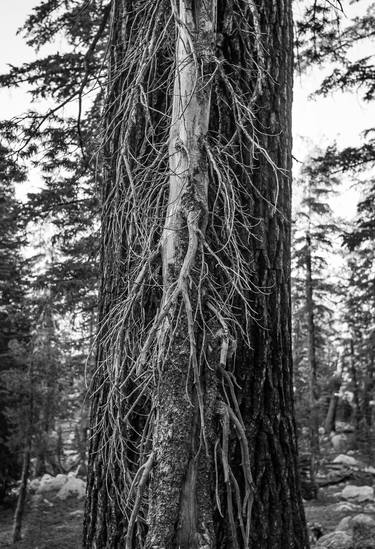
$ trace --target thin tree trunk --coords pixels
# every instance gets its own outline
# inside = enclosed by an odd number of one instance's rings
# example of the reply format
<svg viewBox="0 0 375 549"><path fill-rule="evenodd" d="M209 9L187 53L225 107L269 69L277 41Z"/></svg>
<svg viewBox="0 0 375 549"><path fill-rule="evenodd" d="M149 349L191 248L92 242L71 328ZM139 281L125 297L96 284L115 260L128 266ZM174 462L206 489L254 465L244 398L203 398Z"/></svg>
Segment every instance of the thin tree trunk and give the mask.
<svg viewBox="0 0 375 549"><path fill-rule="evenodd" d="M373 357L369 357L369 363L367 367L367 374L365 378L362 397L362 416L364 420L362 436L364 439L365 451L369 460L373 459L373 408L370 402L372 398L374 386L374 361Z"/></svg>
<svg viewBox="0 0 375 549"><path fill-rule="evenodd" d="M329 384L330 396L328 409L324 425L325 427L325 433L328 434L336 430L335 426L336 416L337 407L339 398L339 392L341 385L341 375L340 377L336 375L331 380Z"/></svg>
<svg viewBox="0 0 375 549"><path fill-rule="evenodd" d="M354 340L352 336L350 339L350 371L352 380L353 390L354 417L354 430L356 443L358 443L360 439L361 408L360 405L359 390L360 392L357 370L355 360Z"/></svg>
<svg viewBox="0 0 375 549"><path fill-rule="evenodd" d="M27 484L29 476L30 463L31 441L28 441L26 447L24 451L22 469L21 483L17 500L17 504L14 516L13 523L13 544L21 540L21 536L22 522L24 513L25 503L27 492Z"/></svg>
<svg viewBox="0 0 375 549"><path fill-rule="evenodd" d="M319 391L317 377L316 344L315 332L314 309L312 271L311 237L309 232L306 232L306 297L307 319L308 349L309 379L310 409L310 448L315 460L319 459L320 452L319 437L319 424L320 420L319 397Z"/></svg>

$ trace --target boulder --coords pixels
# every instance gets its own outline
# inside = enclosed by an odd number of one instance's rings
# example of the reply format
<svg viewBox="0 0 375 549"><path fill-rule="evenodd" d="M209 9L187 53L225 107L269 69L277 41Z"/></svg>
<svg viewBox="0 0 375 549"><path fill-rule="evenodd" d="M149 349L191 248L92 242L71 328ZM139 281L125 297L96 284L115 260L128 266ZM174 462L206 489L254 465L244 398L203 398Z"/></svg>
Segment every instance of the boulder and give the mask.
<svg viewBox="0 0 375 549"><path fill-rule="evenodd" d="M335 529L335 531L347 531L351 529L352 525L352 516L347 516L341 519L341 520Z"/></svg>
<svg viewBox="0 0 375 549"><path fill-rule="evenodd" d="M353 512L361 509L360 505L349 502L341 502L339 503L334 505L332 509L335 512Z"/></svg>
<svg viewBox="0 0 375 549"><path fill-rule="evenodd" d="M86 487L86 483L81 479L73 477L69 477L69 478L59 491L56 496L59 499L64 500L70 497L76 497L80 499L85 497Z"/></svg>
<svg viewBox="0 0 375 549"><path fill-rule="evenodd" d="M56 491L60 490L67 481L67 476L63 474L59 474L55 477L45 473L41 479L38 487L36 491L37 494L41 494L52 491Z"/></svg>
<svg viewBox="0 0 375 549"><path fill-rule="evenodd" d="M350 443L348 438L347 435L343 434L331 434L330 437L331 444L335 451L340 452L344 452L348 450Z"/></svg>
<svg viewBox="0 0 375 549"><path fill-rule="evenodd" d="M373 526L375 527L375 520L371 516L361 513L354 516L347 516L342 519L338 525L335 530L338 531L347 531L354 527L355 524L363 524Z"/></svg>
<svg viewBox="0 0 375 549"><path fill-rule="evenodd" d="M361 465L361 463L353 457L345 454L339 454L333 461L333 463L343 464L344 465L357 467Z"/></svg>
<svg viewBox="0 0 375 549"><path fill-rule="evenodd" d="M325 535L320 538L318 542L315 546L315 549L352 549L352 541L353 543L352 537L349 533L341 531L336 531Z"/></svg>
<svg viewBox="0 0 375 549"><path fill-rule="evenodd" d="M347 485L340 494L343 499L351 500L351 499L355 500L359 502L370 501L374 501L374 492L373 487L369 486L363 486Z"/></svg>
<svg viewBox="0 0 375 549"><path fill-rule="evenodd" d="M30 493L32 494L36 493L39 487L41 482L40 479L36 478L29 482L28 488Z"/></svg>
<svg viewBox="0 0 375 549"><path fill-rule="evenodd" d="M375 519L367 514L361 513L352 517L352 527L356 524L364 524L372 526L375 526Z"/></svg>

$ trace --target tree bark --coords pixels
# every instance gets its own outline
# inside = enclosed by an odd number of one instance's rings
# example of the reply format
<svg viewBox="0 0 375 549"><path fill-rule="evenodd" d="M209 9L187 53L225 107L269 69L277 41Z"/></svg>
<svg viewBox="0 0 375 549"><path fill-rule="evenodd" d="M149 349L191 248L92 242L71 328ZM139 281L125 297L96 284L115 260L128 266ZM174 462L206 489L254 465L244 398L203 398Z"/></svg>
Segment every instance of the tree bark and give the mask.
<svg viewBox="0 0 375 549"><path fill-rule="evenodd" d="M105 129L102 241L97 368L93 383L87 500L83 543L85 548L183 548L304 549L308 544L297 470L297 449L294 419L290 316L290 227L291 177L292 23L291 1L188 1L151 3L115 0L112 7L109 71Z"/></svg>
<svg viewBox="0 0 375 549"><path fill-rule="evenodd" d="M291 339L290 256L291 220L291 115L293 68L293 47L291 2L257 1L260 20L260 32L264 39L263 47L267 54L266 65L268 75L257 103L257 125L260 143L280 170L278 177L264 155L257 155L252 176L254 187L252 206L258 225L249 247L256 285L266 290L254 296L253 304L256 314L250 325L251 351L241 345L237 353L236 370L238 383L241 387L239 398L250 448L255 486L255 497L251 524L250 547L255 549L302 548L309 546L305 528L304 510L301 501L297 459L296 431L294 417Z"/></svg>

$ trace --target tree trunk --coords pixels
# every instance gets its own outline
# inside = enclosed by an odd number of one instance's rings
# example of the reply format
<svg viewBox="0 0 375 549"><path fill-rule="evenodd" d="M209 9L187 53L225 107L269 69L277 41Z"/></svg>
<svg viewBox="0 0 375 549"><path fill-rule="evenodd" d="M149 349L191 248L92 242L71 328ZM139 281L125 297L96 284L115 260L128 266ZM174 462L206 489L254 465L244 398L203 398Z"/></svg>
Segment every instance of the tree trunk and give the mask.
<svg viewBox="0 0 375 549"><path fill-rule="evenodd" d="M87 499L83 542L85 548L215 548L304 549L308 544L297 470L297 452L293 405L290 315L290 253L292 38L291 2L247 1L224 2L183 0L153 3L116 0L112 4L109 72L104 134L104 173L98 347L93 389Z"/></svg>
<svg viewBox="0 0 375 549"><path fill-rule="evenodd" d="M161 326L158 341L159 353L166 354L168 338L168 327L175 326L173 345L166 358L161 361L162 374L153 398L156 415L153 437L154 467L148 516L149 528L147 545L154 548L177 547L184 549L215 545L211 491L214 416L217 395L214 369L203 371L198 356L204 351L198 337L198 327L193 317L197 315L197 306L201 307L200 274L196 266L202 263L202 240L205 236L208 208L208 167L204 144L209 128L211 102L212 58L215 53L216 0L198 3L183 1L179 2L176 42L176 60L169 144L169 164L170 170L168 206L162 238L163 295L160 309L167 308L173 292L180 290L180 296ZM201 447L203 427L205 431L205 448Z"/></svg>
<svg viewBox="0 0 375 549"><path fill-rule="evenodd" d="M339 397L339 393L342 381L340 376L335 375L331 380L329 384L329 390L331 394L330 396L328 409L326 417L324 426L326 435L336 430L335 424L336 420L336 414Z"/></svg>
<svg viewBox="0 0 375 549"><path fill-rule="evenodd" d="M355 362L354 341L352 336L350 339L350 371L352 380L353 390L354 419L355 439L357 444L360 438L360 433L361 411L359 393L359 386L357 370Z"/></svg>
<svg viewBox="0 0 375 549"><path fill-rule="evenodd" d="M364 438L364 450L370 462L373 458L374 449L373 438L373 407L371 403L373 399L374 383L375 385L374 374L374 360L372 356L369 359L369 363L367 366L367 370L363 385L362 402L362 407L361 414L363 418L362 424L363 424L362 438Z"/></svg>
<svg viewBox="0 0 375 549"><path fill-rule="evenodd" d="M310 231L306 232L306 305L307 311L308 345L309 382L310 406L310 447L314 460L318 460L320 455L319 434L320 413L319 404L319 390L317 378L316 345L314 315L313 285L312 276L312 264L311 241Z"/></svg>
<svg viewBox="0 0 375 549"><path fill-rule="evenodd" d="M22 468L22 472L21 481L19 492L17 500L17 504L13 521L13 544L21 540L21 533L24 510L27 491L27 484L29 476L30 460L30 447L31 443L28 442L24 452Z"/></svg>

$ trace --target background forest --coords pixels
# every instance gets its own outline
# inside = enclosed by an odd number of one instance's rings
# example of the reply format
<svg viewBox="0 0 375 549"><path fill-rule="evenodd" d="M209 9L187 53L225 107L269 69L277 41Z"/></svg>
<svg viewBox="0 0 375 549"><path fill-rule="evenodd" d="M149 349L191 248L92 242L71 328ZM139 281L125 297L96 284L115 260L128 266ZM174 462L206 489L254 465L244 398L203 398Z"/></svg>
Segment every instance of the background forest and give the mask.
<svg viewBox="0 0 375 549"><path fill-rule="evenodd" d="M29 105L26 111L0 121L0 506L7 526L16 509L15 540L19 539L24 508L33 509L29 494L41 487L34 479L71 475L73 492L83 487L87 469L88 409L87 391L94 371L94 350L96 336L100 216L101 162L99 153L103 140L100 121L106 87L105 70L108 10L107 1L46 0L30 2L30 13L19 32L26 44L37 52L33 60L9 68L0 76L0 87L27 93ZM323 98L350 98L342 118L350 121L359 104L364 113L374 113L375 89L374 43L375 33L375 2L360 0L344 5L318 0L313 3L295 0L295 83L296 87L292 264L293 349L295 402L304 496L309 501L328 478L322 468L331 452L357 454L366 466L375 465L375 178L375 129L368 115L368 125L335 139L339 128L326 128ZM310 128L309 108L318 113L321 107L320 134ZM344 474L340 468L330 480L339 482ZM79 504L69 516L79 520ZM66 547L77 546L68 540Z"/></svg>

